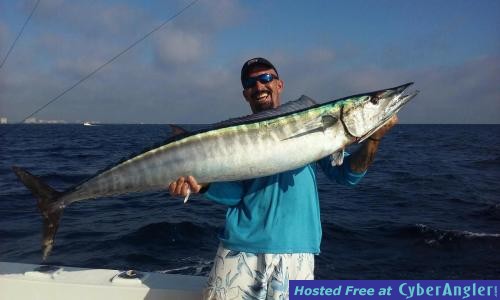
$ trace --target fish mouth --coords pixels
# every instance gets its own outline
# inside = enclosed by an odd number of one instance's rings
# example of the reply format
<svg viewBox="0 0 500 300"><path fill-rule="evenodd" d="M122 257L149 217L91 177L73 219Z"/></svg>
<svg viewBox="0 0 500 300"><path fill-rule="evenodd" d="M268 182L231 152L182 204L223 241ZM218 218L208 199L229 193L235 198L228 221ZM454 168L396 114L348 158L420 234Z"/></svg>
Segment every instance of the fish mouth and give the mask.
<svg viewBox="0 0 500 300"><path fill-rule="evenodd" d="M373 92L369 95L368 96L369 101L373 103L374 104L378 104L379 100L389 97L394 97L392 101L391 102L391 107L393 106L392 104L401 102L399 100L403 98L408 95L403 95L404 91L410 86L413 85L413 82L410 82L403 85L393 88L379 91Z"/></svg>
<svg viewBox="0 0 500 300"><path fill-rule="evenodd" d="M391 102L384 113L385 116L375 128L371 130L361 137L359 138L358 143L362 142L387 123L394 115L398 113L400 109L420 92L416 90L408 94L403 94L407 87L408 87L414 83L409 83L400 87L399 87L394 91L395 97Z"/></svg>
<svg viewBox="0 0 500 300"><path fill-rule="evenodd" d="M420 92L416 91L406 94L403 92L414 83L410 82L397 87L378 91L358 96L364 99L355 106L362 109L367 105L372 107L359 114L356 113L357 109L352 109L346 110L343 106L341 111L342 117L342 122L347 133L353 137L359 144L387 123L399 110ZM379 104L381 108L376 108ZM367 116L364 113L368 111Z"/></svg>
<svg viewBox="0 0 500 300"><path fill-rule="evenodd" d="M398 89L394 91L394 97L390 102L390 103L384 112L385 116L386 115L385 119L389 119L396 113L406 104L420 92L417 90L407 94L404 93L407 87L408 87L414 83L409 83L407 84L397 88Z"/></svg>

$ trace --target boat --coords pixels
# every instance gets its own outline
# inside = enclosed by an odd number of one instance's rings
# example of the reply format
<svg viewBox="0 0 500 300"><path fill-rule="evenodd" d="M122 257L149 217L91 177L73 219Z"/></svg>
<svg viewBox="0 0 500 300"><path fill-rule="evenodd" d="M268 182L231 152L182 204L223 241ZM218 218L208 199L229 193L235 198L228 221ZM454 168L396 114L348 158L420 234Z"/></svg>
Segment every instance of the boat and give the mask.
<svg viewBox="0 0 500 300"><path fill-rule="evenodd" d="M83 125L86 126L93 126L95 125L90 122L84 122Z"/></svg>
<svg viewBox="0 0 500 300"><path fill-rule="evenodd" d="M33 299L62 300L72 299L76 300L81 299L132 300L145 299L149 300L164 299L194 300L202 298L202 290L207 277L172 274L166 274L158 272L143 272L132 270L93 269L61 266L28 264L8 262L0 262L0 300Z"/></svg>

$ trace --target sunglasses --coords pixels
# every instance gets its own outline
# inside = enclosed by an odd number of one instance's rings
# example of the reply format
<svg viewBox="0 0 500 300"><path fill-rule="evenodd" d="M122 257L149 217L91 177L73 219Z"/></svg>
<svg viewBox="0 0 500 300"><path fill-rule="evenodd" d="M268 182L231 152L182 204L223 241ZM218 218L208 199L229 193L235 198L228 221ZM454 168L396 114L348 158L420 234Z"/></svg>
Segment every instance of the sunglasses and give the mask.
<svg viewBox="0 0 500 300"><path fill-rule="evenodd" d="M274 80L275 79L279 79L279 77L275 75L267 73L266 73L253 77L249 77L243 80L242 84L243 84L244 89L247 89L255 86L258 80L261 84L266 84Z"/></svg>

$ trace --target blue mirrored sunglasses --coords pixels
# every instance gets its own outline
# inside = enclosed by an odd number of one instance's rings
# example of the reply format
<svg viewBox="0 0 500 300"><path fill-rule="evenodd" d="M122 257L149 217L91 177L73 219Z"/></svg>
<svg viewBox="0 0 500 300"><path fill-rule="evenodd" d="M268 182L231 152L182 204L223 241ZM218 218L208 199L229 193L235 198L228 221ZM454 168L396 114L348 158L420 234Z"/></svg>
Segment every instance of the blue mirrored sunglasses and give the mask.
<svg viewBox="0 0 500 300"><path fill-rule="evenodd" d="M254 77L249 77L243 80L243 86L245 89L250 88L255 86L257 82L258 81L263 84L266 84L274 80L275 79L279 79L277 76L269 73L265 73Z"/></svg>

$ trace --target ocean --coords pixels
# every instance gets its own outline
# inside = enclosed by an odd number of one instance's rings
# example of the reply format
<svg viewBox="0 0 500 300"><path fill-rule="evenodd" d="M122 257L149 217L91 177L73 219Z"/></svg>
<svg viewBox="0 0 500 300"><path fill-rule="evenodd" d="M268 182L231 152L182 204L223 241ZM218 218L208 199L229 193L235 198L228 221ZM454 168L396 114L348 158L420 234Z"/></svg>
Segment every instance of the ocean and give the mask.
<svg viewBox="0 0 500 300"><path fill-rule="evenodd" d="M382 142L374 163L362 181L354 187L345 187L329 181L318 171L318 181L323 229L322 251L316 258L316 279L500 279L500 125L397 125ZM194 275L208 275L218 244L217 235L224 223L225 209L195 194L186 205L181 198L171 197L166 189L160 192L133 194L74 203L65 209L53 251L46 262L50 264L95 268L132 269ZM26 125L0 125L0 261L31 263L41 263L41 218L32 195L14 176L10 166L20 166L41 177L56 189L63 190L83 180L109 165L166 139L170 133L168 125Z"/></svg>

